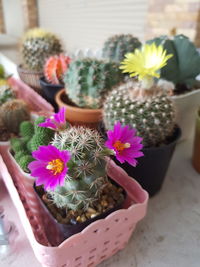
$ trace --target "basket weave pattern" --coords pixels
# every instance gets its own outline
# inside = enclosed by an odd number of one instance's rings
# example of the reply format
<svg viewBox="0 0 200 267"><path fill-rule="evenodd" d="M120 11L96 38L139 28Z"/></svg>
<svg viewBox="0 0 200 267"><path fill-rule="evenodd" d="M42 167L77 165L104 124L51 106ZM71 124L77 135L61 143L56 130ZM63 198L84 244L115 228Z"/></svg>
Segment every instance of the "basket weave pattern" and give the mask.
<svg viewBox="0 0 200 267"><path fill-rule="evenodd" d="M5 183L16 207L27 235L37 258L39 260L43 267L90 267L95 266L104 260L110 257L118 251L124 248L133 232L138 221L142 219L146 213L148 198L147 192L141 188L139 184L133 179L128 176L125 172L112 161L108 161L108 167L107 171L108 175L125 189L127 193L127 197L123 209L115 211L104 219L96 221L88 226L81 232L70 237L57 247L51 247L40 224L40 213L38 207L30 205L31 196L33 196L31 191L25 194L26 190L31 190L31 186L28 186L23 183L24 179L20 176L15 164L14 160L9 162L14 166L8 165L9 172L13 172L11 168L15 169L15 173L12 173L12 179L3 161L0 157L0 169Z"/></svg>

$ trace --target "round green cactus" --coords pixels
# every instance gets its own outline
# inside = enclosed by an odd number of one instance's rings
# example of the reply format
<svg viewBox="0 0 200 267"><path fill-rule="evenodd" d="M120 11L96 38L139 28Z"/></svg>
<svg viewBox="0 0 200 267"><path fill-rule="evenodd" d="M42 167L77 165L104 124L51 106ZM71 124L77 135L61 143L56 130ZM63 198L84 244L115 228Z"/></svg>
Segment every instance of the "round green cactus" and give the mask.
<svg viewBox="0 0 200 267"><path fill-rule="evenodd" d="M118 121L125 125L127 124L137 129L137 134L143 138L143 143L145 147L147 147L159 145L166 140L167 137L171 136L174 129L175 123L175 115L174 106L172 102L165 92L161 89L157 88L156 93L151 95L151 89L146 97L140 97L136 93L143 89L137 87L140 85L136 82L128 82L118 87L111 91L106 100L104 104L103 111L103 119L105 126L107 130L113 129L114 124ZM152 93L154 90L152 87Z"/></svg>
<svg viewBox="0 0 200 267"><path fill-rule="evenodd" d="M106 94L110 91L113 86L119 83L122 79L122 75L119 69L117 64L113 62L106 62L106 61L89 58L75 60L75 61L70 64L68 71L64 74L64 80L66 91L66 93L71 101L78 106L84 108L101 108L103 100Z"/></svg>
<svg viewBox="0 0 200 267"><path fill-rule="evenodd" d="M56 135L52 142L52 144L61 150L67 150L71 152L71 163L69 167L65 183L62 187L58 186L53 192L49 191L53 201L57 207L61 208L63 207L75 210L81 209L85 209L98 198L107 182L106 169L105 167L106 163L104 157L104 140L102 139L97 131L89 129L82 127L71 127L71 128Z"/></svg>
<svg viewBox="0 0 200 267"><path fill-rule="evenodd" d="M28 168L28 164L33 161L34 161L33 157L29 155L25 155L21 157L18 161L19 166L21 167L23 171L28 172L26 173L30 172Z"/></svg>
<svg viewBox="0 0 200 267"><path fill-rule="evenodd" d="M26 139L29 140L31 140L29 139L33 136L34 132L34 127L32 122L29 121L25 121L21 123L20 126L20 136L21 136Z"/></svg>
<svg viewBox="0 0 200 267"><path fill-rule="evenodd" d="M28 107L26 103L21 100L15 99L13 100L11 100L3 104L0 109L0 116L2 119L4 123L4 124L9 132L17 134L19 133L19 127L21 122L28 120L30 120L30 112Z"/></svg>
<svg viewBox="0 0 200 267"><path fill-rule="evenodd" d="M119 34L121 35L116 35L112 36L104 43L103 50L103 57L108 58L116 62L121 62L124 58L125 54L126 54L129 52L134 52L135 49L140 47L141 46L141 42L135 37L130 34Z"/></svg>
<svg viewBox="0 0 200 267"><path fill-rule="evenodd" d="M35 28L30 30L24 35L21 46L21 48L23 60L23 65L28 69L36 71L42 71L43 69L44 64L47 58L51 57L49 56L60 54L62 51L62 46L60 41L57 37L57 36L52 33L51 33L39 28Z"/></svg>
<svg viewBox="0 0 200 267"><path fill-rule="evenodd" d="M160 72L161 76L160 77L164 79L172 82L176 85L175 89L178 90L185 89L185 85L188 88L192 88L196 82L196 76L200 74L200 55L197 50L195 46L189 39L189 38L183 35L177 35L172 38L165 36L161 36L151 40L147 41L147 43L155 43L158 45L162 44L162 45L167 52L167 54L173 54L173 57L169 59L167 65L162 68Z"/></svg>

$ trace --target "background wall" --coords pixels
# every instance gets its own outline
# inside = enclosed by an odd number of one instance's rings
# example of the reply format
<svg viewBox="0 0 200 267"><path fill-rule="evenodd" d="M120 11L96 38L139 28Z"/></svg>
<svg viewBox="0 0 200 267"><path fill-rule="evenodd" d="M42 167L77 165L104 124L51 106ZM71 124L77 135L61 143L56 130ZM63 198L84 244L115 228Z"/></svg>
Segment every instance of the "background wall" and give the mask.
<svg viewBox="0 0 200 267"><path fill-rule="evenodd" d="M70 51L80 48L100 48L102 45L105 39L111 35L118 33L131 33L143 40L145 33L145 26L148 4L148 0L61 0L57 1L53 0L38 0L39 25L53 31L62 37L66 45L66 48Z"/></svg>
<svg viewBox="0 0 200 267"><path fill-rule="evenodd" d="M172 29L175 27L177 34L182 33L189 37L196 42L196 46L200 47L200 0L149 0L148 12L147 19L147 23L148 25L145 38L150 38L157 35L169 34Z"/></svg>

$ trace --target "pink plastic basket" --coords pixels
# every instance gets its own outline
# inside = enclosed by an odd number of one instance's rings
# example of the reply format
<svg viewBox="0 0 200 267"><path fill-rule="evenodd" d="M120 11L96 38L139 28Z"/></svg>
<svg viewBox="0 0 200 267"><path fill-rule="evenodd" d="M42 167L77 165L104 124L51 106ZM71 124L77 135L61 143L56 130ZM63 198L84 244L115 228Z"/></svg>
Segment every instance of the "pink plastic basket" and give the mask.
<svg viewBox="0 0 200 267"><path fill-rule="evenodd" d="M124 248L136 226L137 222L145 216L148 202L148 194L135 180L131 178L119 167L112 161L108 161L108 175L125 189L127 193L127 198L123 209L114 212L105 218L92 223L81 232L69 238L57 247L51 247L45 235L43 230L40 226L39 213L34 212L34 208L30 204L30 200L22 182L22 177L14 175L12 179L1 157L0 158L0 169L4 181L7 187L14 204L17 209L26 233L36 256L40 263L45 267L90 267L95 266L104 260L110 257L118 251Z"/></svg>
<svg viewBox="0 0 200 267"><path fill-rule="evenodd" d="M32 111L39 112L37 113L41 112L44 114L45 111L48 116L50 112L51 113L55 111L54 110L53 106L49 103L42 97L31 88L22 81L14 78L15 77L12 77L9 79L9 83L16 94L18 99L19 98L22 99L29 105L32 110Z"/></svg>

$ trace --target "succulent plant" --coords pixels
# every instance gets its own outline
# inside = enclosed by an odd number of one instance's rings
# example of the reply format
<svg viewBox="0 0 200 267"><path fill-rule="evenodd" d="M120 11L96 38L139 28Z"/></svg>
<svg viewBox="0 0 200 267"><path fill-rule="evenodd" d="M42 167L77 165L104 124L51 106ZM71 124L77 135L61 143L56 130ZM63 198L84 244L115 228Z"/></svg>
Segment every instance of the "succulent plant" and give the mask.
<svg viewBox="0 0 200 267"><path fill-rule="evenodd" d="M98 199L99 195L107 182L107 177L105 168L106 164L104 157L104 140L100 136L98 132L94 130L81 127L71 127L70 129L63 131L55 136L51 144L56 147L60 150L67 150L71 152L71 156L72 162L69 168L65 182L64 186L59 186L53 191L48 191L51 196L53 201L59 208L66 207L73 210L83 209L87 209L89 205Z"/></svg>
<svg viewBox="0 0 200 267"><path fill-rule="evenodd" d="M164 66L171 55L167 55L162 46L156 46L154 42L152 45L147 44L143 46L141 50L136 50L135 53L127 55L120 68L124 70L124 72L129 72L134 77L138 74L138 81L130 81L115 88L108 96L104 104L103 113L103 118L106 129L112 129L116 121L120 121L123 125L128 124L137 129L137 134L143 138L144 147L157 146L167 141L167 138L171 136L173 133L175 125L175 114L173 102L169 97L168 94L167 82L163 83L154 81L154 77L159 78L158 70ZM154 63L148 61L152 58L156 58Z"/></svg>
<svg viewBox="0 0 200 267"><path fill-rule="evenodd" d="M121 35L116 35L112 36L104 43L103 52L103 57L107 58L116 62L121 62L124 58L125 54L129 52L134 52L135 49L140 47L141 46L141 42L135 37L130 34L119 34Z"/></svg>
<svg viewBox="0 0 200 267"><path fill-rule="evenodd" d="M52 139L54 135L54 131L48 128L39 127L38 124L44 122L46 117L40 116L33 123L30 121L23 121L20 125L20 129L19 133L20 137L16 137L11 139L11 147L14 152L14 156L16 160L20 166L25 172L29 172L29 170L27 167L30 162L34 160L31 155L32 151L37 150L37 148L41 145L47 145Z"/></svg>
<svg viewBox="0 0 200 267"><path fill-rule="evenodd" d="M153 42L159 45L161 44L167 52L173 54L173 57L169 59L168 64L161 69L160 74L161 78L172 82L176 85L175 88L177 90L181 90L187 88L192 88L196 82L196 77L200 72L200 55L197 50L195 46L189 39L189 38L183 35L176 35L171 39L166 36L161 36L156 38L152 40L147 41L148 44Z"/></svg>
<svg viewBox="0 0 200 267"><path fill-rule="evenodd" d="M44 67L44 73L46 81L47 81L52 84L63 84L63 75L66 71L71 60L69 57L62 54L58 55L49 57L47 60Z"/></svg>
<svg viewBox="0 0 200 267"><path fill-rule="evenodd" d="M24 35L21 46L21 48L23 60L23 64L25 68L35 71L42 71L46 59L53 55L60 54L62 51L62 46L60 41L57 37L57 36L52 33L39 28L35 28L30 30Z"/></svg>
<svg viewBox="0 0 200 267"><path fill-rule="evenodd" d="M10 87L6 79L1 79L0 77L0 105L1 105L10 100L15 98L15 94L14 93Z"/></svg>
<svg viewBox="0 0 200 267"><path fill-rule="evenodd" d="M75 104L80 107L87 108L101 108L103 100L106 94L110 91L113 86L117 84L122 80L122 76L116 63L112 62L108 62L103 60L99 60L90 58L83 58L85 59L76 60L71 63L68 70L64 76L64 80L66 91L66 93L71 101Z"/></svg>
<svg viewBox="0 0 200 267"><path fill-rule="evenodd" d="M9 132L17 134L19 133L19 127L20 123L26 120L30 120L30 112L28 107L26 103L21 100L15 99L13 100L11 100L3 104L0 109L0 116L5 126Z"/></svg>

